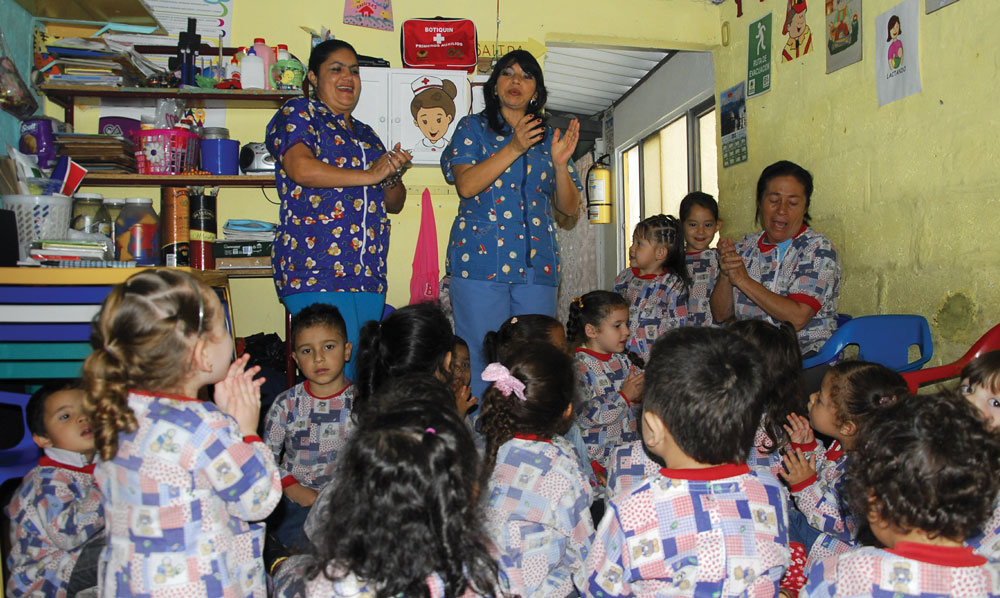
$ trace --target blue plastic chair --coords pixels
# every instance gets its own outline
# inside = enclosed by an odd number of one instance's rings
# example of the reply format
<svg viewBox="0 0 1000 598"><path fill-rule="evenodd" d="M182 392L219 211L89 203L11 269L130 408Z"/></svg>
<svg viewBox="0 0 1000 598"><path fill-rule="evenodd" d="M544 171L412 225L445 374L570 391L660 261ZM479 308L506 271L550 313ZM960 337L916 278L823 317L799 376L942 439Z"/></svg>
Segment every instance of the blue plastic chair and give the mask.
<svg viewBox="0 0 1000 598"><path fill-rule="evenodd" d="M854 345L858 346L858 359L878 363L898 372L908 372L920 369L933 355L933 346L929 326L925 317L918 315L903 315L884 315L860 316L846 321L839 327L816 355L803 360L803 368L808 368L836 361L847 346ZM909 359L909 350L914 344L920 348L920 357L912 363Z"/></svg>
<svg viewBox="0 0 1000 598"><path fill-rule="evenodd" d="M0 404L18 407L21 414L21 423L23 427L23 436L16 446L0 451L0 485L10 479L23 477L36 465L43 452L34 442L27 426L26 415L26 406L30 395L0 391Z"/></svg>

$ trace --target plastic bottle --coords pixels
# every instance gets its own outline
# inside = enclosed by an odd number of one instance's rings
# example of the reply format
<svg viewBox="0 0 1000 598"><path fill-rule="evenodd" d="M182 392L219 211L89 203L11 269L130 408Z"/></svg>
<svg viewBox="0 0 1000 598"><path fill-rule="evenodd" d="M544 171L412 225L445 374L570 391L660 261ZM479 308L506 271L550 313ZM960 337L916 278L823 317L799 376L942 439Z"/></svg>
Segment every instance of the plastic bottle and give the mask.
<svg viewBox="0 0 1000 598"><path fill-rule="evenodd" d="M153 208L151 198L127 198L125 207L120 213L116 222L116 242L121 260L126 261L134 260L140 266L159 266L160 251L159 228L159 219Z"/></svg>
<svg viewBox="0 0 1000 598"><path fill-rule="evenodd" d="M275 50L266 44L264 38L255 38L253 48L257 56L263 60L263 69L265 84L265 89L272 89L273 87L270 83L270 68L275 62Z"/></svg>
<svg viewBox="0 0 1000 598"><path fill-rule="evenodd" d="M286 44L278 44L276 53L277 55L277 60L286 60L291 59L291 55Z"/></svg>
<svg viewBox="0 0 1000 598"><path fill-rule="evenodd" d="M225 78L230 79L234 79L238 80L241 79L241 73L240 66L235 56L234 56L226 67Z"/></svg>
<svg viewBox="0 0 1000 598"><path fill-rule="evenodd" d="M255 49L251 48L246 57L244 57L240 66L241 74L241 83L243 89L265 89L266 79L267 80L264 62L260 57L256 55Z"/></svg>

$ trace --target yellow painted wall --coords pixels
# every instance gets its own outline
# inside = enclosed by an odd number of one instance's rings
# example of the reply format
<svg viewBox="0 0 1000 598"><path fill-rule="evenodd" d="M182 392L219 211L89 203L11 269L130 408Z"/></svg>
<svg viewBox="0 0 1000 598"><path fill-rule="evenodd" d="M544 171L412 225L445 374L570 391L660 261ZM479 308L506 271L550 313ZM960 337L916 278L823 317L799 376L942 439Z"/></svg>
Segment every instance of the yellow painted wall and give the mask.
<svg viewBox="0 0 1000 598"><path fill-rule="evenodd" d="M995 0L963 0L925 16L923 0L919 0L921 93L879 108L875 89L875 16L893 7L898 0L864 0L862 20L864 60L827 75L821 37L825 27L822 1L809 0L807 22L814 33L813 52L791 63L780 64L785 1L743 0L744 16L737 19L734 1L721 5L721 19L731 25L732 43L714 51L717 91L746 79L748 29L750 22L773 10L776 27L773 50L779 61L773 65L772 91L747 101L749 162L719 170L720 202L728 234L739 235L759 229L753 222L755 183L762 168L779 159L792 159L810 170L816 179L811 211L814 227L831 238L838 250L844 271L840 310L849 314L917 313L931 320L937 362L954 360L998 320L1000 265L996 227L1000 222L998 118L995 102L1000 50L993 42L995 24L1000 18L1000 3Z"/></svg>
<svg viewBox="0 0 1000 598"><path fill-rule="evenodd" d="M719 44L719 9L708 2L685 0L638 0L628 5L628 10L609 10L604 2L505 0L501 5L500 41L519 41L531 38L543 44L549 41L705 50ZM440 0L432 5L421 2L394 2L395 32L384 32L341 24L343 4L321 0L289 0L279 3L256 0L241 0L235 4L233 39L236 44L250 44L253 37L264 36L269 44L287 43L291 52L304 59L309 55L309 36L299 28L300 24L316 29L325 24L337 37L353 44L360 53L387 58L395 68L401 67L399 52L399 26L405 19L438 15L469 18L475 21L482 43L497 36L496 3ZM269 279L233 280L232 285L238 335L277 331L284 335L284 313ZM389 303L399 306L408 303L411 267L420 217L419 193L409 197L403 212L393 217L389 261ZM277 207L266 202L258 189L223 189L220 196L219 222L238 217L276 221ZM265 126L272 113L264 110L230 110L226 119L232 138L248 141L263 140ZM453 193L434 197L442 274L444 270L444 249L459 200ZM439 167L423 166L412 169L404 180L409 187L440 186L446 185ZM96 131L96 109L77 113L78 132ZM159 189L95 189L107 194L159 197ZM268 189L267 196L276 201L276 191Z"/></svg>

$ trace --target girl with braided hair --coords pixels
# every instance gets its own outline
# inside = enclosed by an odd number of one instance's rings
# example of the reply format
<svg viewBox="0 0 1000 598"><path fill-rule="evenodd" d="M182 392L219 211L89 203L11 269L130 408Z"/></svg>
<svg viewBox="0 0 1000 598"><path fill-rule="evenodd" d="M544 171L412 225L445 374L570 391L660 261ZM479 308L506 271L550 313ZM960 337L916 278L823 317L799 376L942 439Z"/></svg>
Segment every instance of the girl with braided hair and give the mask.
<svg viewBox="0 0 1000 598"><path fill-rule="evenodd" d="M254 379L260 367L246 369L248 355L232 361L233 343L224 323L223 307L212 289L188 274L174 270L156 269L139 272L111 290L93 324L92 341L95 349L84 363L84 381L99 457L93 476L102 493L108 542L100 562L99 584L102 596L174 594L265 598L266 592L262 554L265 519L282 497L280 476L271 451L257 434L262 378ZM199 400L200 391L214 384L214 403Z"/></svg>
<svg viewBox="0 0 1000 598"><path fill-rule="evenodd" d="M562 437L573 423L574 373L572 360L566 353L546 342L535 341L504 352L501 363L489 363L482 375L484 381L493 382L484 394L483 432L486 438L486 466L483 473L488 477L486 520L487 532L501 553L511 592L526 598L562 598L573 594L586 580L585 560L595 531L590 511L591 491L587 476L570 443Z"/></svg>
<svg viewBox="0 0 1000 598"><path fill-rule="evenodd" d="M672 216L659 214L642 220L635 228L629 252L630 267L622 271L615 280L614 291L622 295L629 305L629 328L630 334L626 349L635 353L645 362L656 339L668 329L687 325L689 277L686 266L684 247L684 238L679 221Z"/></svg>

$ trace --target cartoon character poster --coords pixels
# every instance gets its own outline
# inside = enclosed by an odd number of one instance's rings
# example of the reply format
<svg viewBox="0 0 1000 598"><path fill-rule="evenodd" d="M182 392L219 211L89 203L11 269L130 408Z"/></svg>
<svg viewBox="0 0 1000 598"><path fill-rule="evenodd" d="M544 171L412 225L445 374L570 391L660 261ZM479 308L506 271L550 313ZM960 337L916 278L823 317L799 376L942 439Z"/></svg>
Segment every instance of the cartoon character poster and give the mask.
<svg viewBox="0 0 1000 598"><path fill-rule="evenodd" d="M928 14L946 6L954 3L959 0L925 0L925 14Z"/></svg>
<svg viewBox="0 0 1000 598"><path fill-rule="evenodd" d="M723 166L728 167L748 160L747 126L747 118L744 82L740 83L719 93L719 101L721 120L720 124L723 159Z"/></svg>
<svg viewBox="0 0 1000 598"><path fill-rule="evenodd" d="M806 0L787 0L786 14L781 34L788 36L782 52L782 62L789 62L807 54L812 48L812 33L806 21L808 7Z"/></svg>
<svg viewBox="0 0 1000 598"><path fill-rule="evenodd" d="M918 0L904 0L876 18L874 33L876 42L875 55L877 92L879 107L922 91L918 54Z"/></svg>
<svg viewBox="0 0 1000 598"><path fill-rule="evenodd" d="M827 74L846 66L860 61L862 57L861 28L861 18L862 0L825 0L826 24L826 54Z"/></svg>
<svg viewBox="0 0 1000 598"><path fill-rule="evenodd" d="M405 115L401 106L397 118L402 121L409 121L412 125L404 123L401 128L399 140L403 148L410 150L415 164L439 164L441 155L450 142L451 135L458 120L468 112L467 85L463 74L450 75L439 75L423 74L407 81L411 93Z"/></svg>
<svg viewBox="0 0 1000 598"><path fill-rule="evenodd" d="M344 18L343 23L386 31L393 31L394 27L391 0L345 0Z"/></svg>

